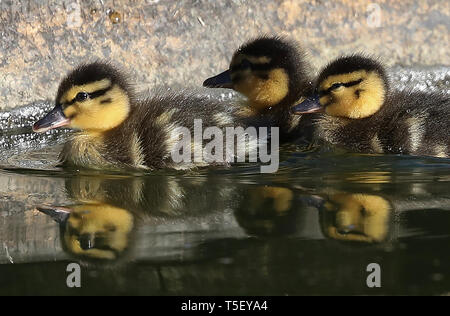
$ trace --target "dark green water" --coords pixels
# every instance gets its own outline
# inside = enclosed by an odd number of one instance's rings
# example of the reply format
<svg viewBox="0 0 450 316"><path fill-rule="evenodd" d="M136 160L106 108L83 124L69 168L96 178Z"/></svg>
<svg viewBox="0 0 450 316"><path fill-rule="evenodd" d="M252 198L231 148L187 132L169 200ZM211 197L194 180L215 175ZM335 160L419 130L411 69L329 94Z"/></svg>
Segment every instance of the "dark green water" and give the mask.
<svg viewBox="0 0 450 316"><path fill-rule="evenodd" d="M332 295L336 294L377 295L383 294L450 295L450 160L418 157L361 155L324 151L304 151L293 145L282 148L280 171L275 174L260 174L258 165L243 165L230 168L214 168L188 172L161 171L150 174L112 174L60 169L55 167L57 156L66 136L65 132L55 131L42 135L31 134L29 126L52 105L41 103L13 111L0 113L0 294L56 295L101 294L183 295ZM78 263L81 267L81 289L67 288L68 263ZM366 281L368 276L367 265L377 263L381 269L381 288L368 288ZM448 87L448 71L446 67L444 73L431 83L436 87ZM413 81L415 77L405 77L407 82Z"/></svg>

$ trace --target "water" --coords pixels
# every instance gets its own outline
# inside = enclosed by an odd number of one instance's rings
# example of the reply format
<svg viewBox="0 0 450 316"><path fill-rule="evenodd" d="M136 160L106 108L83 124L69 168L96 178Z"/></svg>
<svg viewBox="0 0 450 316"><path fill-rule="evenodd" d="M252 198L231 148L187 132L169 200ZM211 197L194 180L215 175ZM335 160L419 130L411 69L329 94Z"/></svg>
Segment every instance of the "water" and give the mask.
<svg viewBox="0 0 450 316"><path fill-rule="evenodd" d="M42 135L32 134L29 125L51 104L44 102L19 109L11 113L0 113L0 286L0 294L111 294L212 295L387 294L446 295L450 294L450 189L450 160L419 157L363 155L319 150L306 151L290 144L282 149L280 171L275 174L260 174L258 165L242 165L231 168L213 168L187 172L161 171L150 174L119 174L60 169L57 165L57 157L68 131L55 131ZM415 70L394 72L409 82L423 84L423 76L428 76L434 85L448 86L448 71L440 68L425 75ZM79 290L66 287L67 265L73 262L81 264L82 286ZM382 288L367 288L367 267L370 263L380 264Z"/></svg>

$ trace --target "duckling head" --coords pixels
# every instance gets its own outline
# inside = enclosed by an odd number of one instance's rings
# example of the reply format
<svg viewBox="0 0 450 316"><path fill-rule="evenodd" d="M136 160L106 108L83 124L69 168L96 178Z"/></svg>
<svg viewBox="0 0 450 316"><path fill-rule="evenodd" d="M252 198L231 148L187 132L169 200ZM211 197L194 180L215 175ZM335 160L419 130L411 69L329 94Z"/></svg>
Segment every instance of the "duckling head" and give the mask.
<svg viewBox="0 0 450 316"><path fill-rule="evenodd" d="M309 78L310 67L305 61L305 54L298 49L296 44L287 41L278 37L262 37L242 45L234 54L229 69L222 73L214 77L208 79L202 84L206 87L215 88L231 88L243 94L248 98L250 106L257 110L262 110L279 106L285 104L290 106L296 102L305 92L311 85Z"/></svg>
<svg viewBox="0 0 450 316"><path fill-rule="evenodd" d="M323 111L332 116L354 119L359 119L369 117L378 111L384 103L388 90L388 83L384 68L380 63L373 59L358 55L354 55L339 58L326 66L319 76L316 85L314 96L305 100L294 108L294 112L299 114Z"/></svg>
<svg viewBox="0 0 450 316"><path fill-rule="evenodd" d="M130 235L134 227L134 217L130 211L107 204L94 202L74 206L71 208L46 206L36 208L41 212L53 218L61 227L62 239L64 248L72 254L95 259L110 260L116 259L129 247Z"/></svg>
<svg viewBox="0 0 450 316"><path fill-rule="evenodd" d="M391 205L388 200L380 196L366 194L360 193L356 194L346 193L339 193L330 196L324 206L323 212L321 212L321 224L324 234L328 237L336 240L362 242L368 243L383 242L388 238L389 232L390 219L392 211Z"/></svg>
<svg viewBox="0 0 450 316"><path fill-rule="evenodd" d="M133 97L130 86L127 82L125 77L115 68L108 63L96 62L90 64L82 65L77 68L66 77L59 86L55 108L43 118L34 124L33 131L38 132L42 132L61 127L65 127L83 130L87 132L100 133L110 130L118 126L125 121L129 114L131 105L131 101Z"/></svg>

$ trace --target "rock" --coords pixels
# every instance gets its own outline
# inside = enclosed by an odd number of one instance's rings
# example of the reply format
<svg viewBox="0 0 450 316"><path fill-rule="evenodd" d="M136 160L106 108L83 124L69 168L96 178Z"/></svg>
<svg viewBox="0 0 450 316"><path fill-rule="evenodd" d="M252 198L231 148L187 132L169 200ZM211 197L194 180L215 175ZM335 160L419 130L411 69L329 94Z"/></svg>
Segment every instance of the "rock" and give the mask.
<svg viewBox="0 0 450 316"><path fill-rule="evenodd" d="M313 1L300 0L218 1L197 0L128 2L124 0L86 1L66 0L62 2L53 0L33 1L0 1L0 109L21 106L39 100L53 99L59 82L67 71L79 63L102 59L107 59L123 66L142 89L160 85L200 86L204 79L227 67L233 51L242 43L260 34L276 34L287 35L301 42L310 55L314 66L319 67L331 59L341 54L363 51L380 56L389 65L450 65L448 49L450 21L450 9L446 0L405 2L378 1L373 5L361 0Z"/></svg>

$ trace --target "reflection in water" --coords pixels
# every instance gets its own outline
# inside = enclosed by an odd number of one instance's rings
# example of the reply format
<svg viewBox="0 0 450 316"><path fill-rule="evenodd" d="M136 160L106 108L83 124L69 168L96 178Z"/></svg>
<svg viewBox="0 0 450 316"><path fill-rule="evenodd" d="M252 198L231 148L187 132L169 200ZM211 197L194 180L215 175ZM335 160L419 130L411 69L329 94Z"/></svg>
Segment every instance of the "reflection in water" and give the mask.
<svg viewBox="0 0 450 316"><path fill-rule="evenodd" d="M129 210L141 218L152 216L163 216L167 217L185 215L198 215L225 208L231 202L234 192L230 179L204 176L196 177L161 176L139 177L119 176L115 177L89 176L81 176L68 179L65 186L69 197L73 200L83 203L105 203Z"/></svg>
<svg viewBox="0 0 450 316"><path fill-rule="evenodd" d="M134 233L142 227L150 228L158 223L175 219L185 222L191 217L201 226L205 226L204 217L212 213L230 211L234 214L236 222L247 236L268 237L326 238L343 242L354 242L370 244L386 242L398 237L393 235L394 226L398 226L403 223L393 221L399 214L408 210L405 206L405 200L400 197L361 192L346 192L325 186L313 194L305 187L298 185L293 188L265 185L248 185L244 183L233 182L230 178L206 175L186 177L166 176L138 177L116 176L110 177L79 175L65 180L65 189L74 206L65 207L51 206L38 206L41 212L50 216L60 224L63 248L72 255L89 259L114 260L119 258L136 244L151 244L150 236ZM450 205L446 197L432 197L422 188L425 199L419 200L411 208L416 210L444 209ZM128 259L139 257L139 253L133 252ZM322 235L312 234L315 226ZM196 234L188 228L184 234ZM357 179L373 176L360 174ZM205 228L212 234L211 228ZM187 249L178 249L183 253Z"/></svg>
<svg viewBox="0 0 450 316"><path fill-rule="evenodd" d="M427 169L425 164L401 169L402 165L393 167L392 158L378 159L378 165L373 165L374 157L358 157L359 166L351 168L357 157L350 156L331 171L323 161L333 161L335 156L312 160L301 157L295 162L296 168L283 168L275 175L253 174L239 168L194 173L139 175L105 175L98 173L35 172L16 170L0 173L0 213L0 235L4 245L0 250L0 274L11 275L4 264L14 260L16 274L21 266L36 267L41 275L50 261L76 260L81 263L89 282L83 288L85 294L101 292L112 284L126 293L152 294L309 294L313 292L331 294L368 294L363 273L368 263L377 262L392 271L381 293L445 293L448 289L446 268L450 262L448 251L450 216L450 202L448 188L448 168ZM63 276L46 272L44 277L63 293L65 289L58 285ZM416 278L416 271L423 271L421 278ZM21 283L12 282L19 292ZM37 205L41 212L30 211Z"/></svg>
<svg viewBox="0 0 450 316"><path fill-rule="evenodd" d="M66 192L75 205L67 207L53 206L37 206L38 210L50 216L60 224L63 245L63 249L74 255L92 259L104 259L111 260L119 258L135 241L132 230L144 225L149 225L153 222L175 218L197 217L201 222L201 215L222 210L229 209L235 202L237 198L235 190L227 179L204 177L178 178L170 176L134 177L118 176L114 177L88 176L78 176L67 179L65 185Z"/></svg>
<svg viewBox="0 0 450 316"><path fill-rule="evenodd" d="M248 234L260 236L271 235L286 235L294 233L296 229L296 217L297 213L294 204L294 194L292 190L280 187L272 187L260 186L262 187L250 188L242 192L242 197L235 214L238 222L245 230Z"/></svg>
<svg viewBox="0 0 450 316"><path fill-rule="evenodd" d="M106 204L98 204L90 203L76 206L70 209L62 208L50 208L38 207L38 210L52 217L61 227L61 231L63 246L67 251L75 255L98 259L105 259L112 260L118 258L128 246L129 236L134 224L134 218L132 214L126 210L122 209Z"/></svg>
<svg viewBox="0 0 450 316"><path fill-rule="evenodd" d="M75 205L67 207L51 206L37 206L38 210L50 216L60 224L63 248L71 254L85 258L113 260L118 258L129 248L133 248L136 236L132 231L142 226L150 226L154 223L175 218L185 220L192 217L201 222L204 215L218 211L222 212L226 210L234 212L237 222L249 235L260 236L291 235L297 233L299 214L310 202L313 207L318 198L303 196L295 199L294 191L288 188L264 186L238 186L225 177L195 177L177 178L169 176L139 177L107 177L77 176L66 180L65 187L67 194Z"/></svg>
<svg viewBox="0 0 450 316"><path fill-rule="evenodd" d="M355 241L371 243L372 242L381 242L386 240L389 230L389 220L392 215L391 203L381 196L362 194L352 194L342 193L329 196L321 213L321 225L324 233L327 237L338 240L347 241Z"/></svg>

